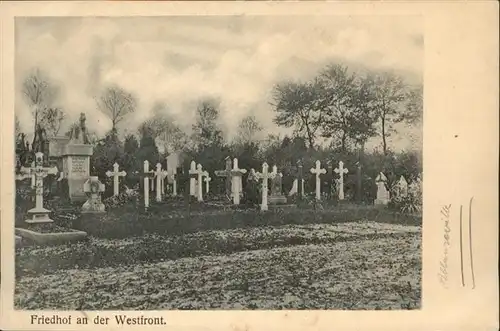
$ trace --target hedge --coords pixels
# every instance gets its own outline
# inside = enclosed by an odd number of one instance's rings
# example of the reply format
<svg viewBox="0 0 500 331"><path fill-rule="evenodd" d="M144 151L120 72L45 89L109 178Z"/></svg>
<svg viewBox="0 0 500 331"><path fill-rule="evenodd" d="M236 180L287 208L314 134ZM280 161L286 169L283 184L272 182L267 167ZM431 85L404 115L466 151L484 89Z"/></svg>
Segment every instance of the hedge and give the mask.
<svg viewBox="0 0 500 331"><path fill-rule="evenodd" d="M164 210L158 207L154 207L145 213L132 208L123 207L103 215L83 215L73 222L73 228L84 231L93 236L104 238L123 238L141 235L145 233L174 234L190 233L207 230L218 230L265 226L276 226L290 224L332 223L355 221L365 219L387 223L394 223L412 225L421 225L421 216L415 216L392 212L370 206L358 206L356 207L341 207L325 210L303 209L278 209L265 212L250 210L210 210L200 211L195 206L191 211L181 210Z"/></svg>

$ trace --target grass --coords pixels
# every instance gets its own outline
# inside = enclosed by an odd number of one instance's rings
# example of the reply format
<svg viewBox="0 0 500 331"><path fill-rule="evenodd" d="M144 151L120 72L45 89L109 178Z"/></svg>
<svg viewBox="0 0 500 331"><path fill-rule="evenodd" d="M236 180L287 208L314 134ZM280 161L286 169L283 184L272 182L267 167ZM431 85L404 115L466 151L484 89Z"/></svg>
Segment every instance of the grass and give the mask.
<svg viewBox="0 0 500 331"><path fill-rule="evenodd" d="M249 209L219 208L201 203L192 203L189 209L183 208L171 209L170 204L152 204L151 208L146 212L132 205L127 205L122 207L109 210L105 215L99 216L90 215L81 217L71 225L75 228L84 231L93 236L104 238L126 238L151 233L185 234L202 231L232 229L266 226L279 226L289 224L295 224L299 225L324 223L329 224L363 219L380 220L386 223L417 225L421 225L421 217L389 212L369 206L357 206L348 204L332 207L328 206L319 208L313 204L303 208L275 209L263 212L257 209Z"/></svg>
<svg viewBox="0 0 500 331"><path fill-rule="evenodd" d="M375 222L366 219L355 222L266 225L254 227L239 227L170 234L149 233L124 239L108 239L92 237L86 242L52 247L27 247L16 251L16 276L15 307L23 309L52 309L57 310L88 309L150 310L157 309L418 309L420 305L421 259L421 228L417 225L404 225Z"/></svg>

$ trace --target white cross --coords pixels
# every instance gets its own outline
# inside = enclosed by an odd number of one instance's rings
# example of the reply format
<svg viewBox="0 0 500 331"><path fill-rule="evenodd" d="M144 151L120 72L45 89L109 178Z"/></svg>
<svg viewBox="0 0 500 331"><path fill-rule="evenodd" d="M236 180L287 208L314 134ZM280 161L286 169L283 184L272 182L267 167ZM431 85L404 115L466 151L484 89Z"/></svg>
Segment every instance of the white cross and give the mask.
<svg viewBox="0 0 500 331"><path fill-rule="evenodd" d="M156 171L153 172L156 178L156 201L159 202L161 201L162 180L162 167L160 163L157 163L156 167Z"/></svg>
<svg viewBox="0 0 500 331"><path fill-rule="evenodd" d="M144 185L144 198L145 208L147 209L149 206L149 183L150 179L153 175L153 172L149 170L149 161L145 160L143 165Z"/></svg>
<svg viewBox="0 0 500 331"><path fill-rule="evenodd" d="M193 161L191 161L189 173L190 177L190 195L192 196L196 196L195 187L196 189L196 179L197 178L193 177L197 175L196 163L193 159Z"/></svg>
<svg viewBox="0 0 500 331"><path fill-rule="evenodd" d="M231 188L233 199L233 204L235 205L239 205L242 189L242 175L246 173L248 171L245 169L240 169L238 166L238 159L234 157L233 164L233 168L231 172L232 177L231 178L231 184L232 190Z"/></svg>
<svg viewBox="0 0 500 331"><path fill-rule="evenodd" d="M106 174L109 177L113 177L113 195L115 196L119 195L119 177L123 177L126 176L126 172L124 171L119 171L119 165L115 162L113 166L113 171L107 171Z"/></svg>
<svg viewBox="0 0 500 331"><path fill-rule="evenodd" d="M316 175L316 199L319 200L321 199L321 184L320 175L322 174L326 174L326 169L322 168L324 169L321 168L321 163L318 159L316 162L316 168L312 168L311 167L310 172Z"/></svg>
<svg viewBox="0 0 500 331"><path fill-rule="evenodd" d="M35 162L34 167L29 168L21 167L20 171L27 179L27 176L31 176L35 178L35 192L36 196L35 201L35 207L27 212L32 216L31 220L27 220L26 222L31 223L43 223L52 222L48 216L50 211L44 208L43 207L43 179L49 175L56 175L58 171L57 167L43 167L43 153L37 152L35 155Z"/></svg>
<svg viewBox="0 0 500 331"><path fill-rule="evenodd" d="M202 188L203 188L202 182L204 174L204 171L202 170L202 166L203 165L199 164L197 166L197 177L198 175L197 184L198 182L197 189L197 198L199 202L203 201L203 192Z"/></svg>
<svg viewBox="0 0 500 331"><path fill-rule="evenodd" d="M260 173L256 172L255 175L257 178L262 179L262 197L261 210L263 211L267 211L268 209L268 182L269 176L268 169L268 165L265 161L262 166L262 173Z"/></svg>
<svg viewBox="0 0 500 331"><path fill-rule="evenodd" d="M174 168L171 175L172 181L172 186L173 184L172 190L172 194L173 196L177 196L177 190L176 173L176 169Z"/></svg>
<svg viewBox="0 0 500 331"><path fill-rule="evenodd" d="M343 167L344 163L341 161L339 161L339 167L334 169L335 173L339 174L340 178L339 176L339 200L344 200L344 183L343 176L348 173L348 169Z"/></svg>
<svg viewBox="0 0 500 331"><path fill-rule="evenodd" d="M208 195L209 191L209 182L211 181L211 177L210 177L208 172L204 171L204 176L205 176L204 180L206 184L206 192Z"/></svg>

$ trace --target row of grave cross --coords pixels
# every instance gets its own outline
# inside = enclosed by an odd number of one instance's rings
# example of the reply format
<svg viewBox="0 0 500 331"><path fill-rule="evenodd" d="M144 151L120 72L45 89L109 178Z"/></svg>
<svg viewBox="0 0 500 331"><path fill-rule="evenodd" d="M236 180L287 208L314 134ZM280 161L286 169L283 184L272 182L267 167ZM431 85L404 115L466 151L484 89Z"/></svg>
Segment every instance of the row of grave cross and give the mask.
<svg viewBox="0 0 500 331"><path fill-rule="evenodd" d="M43 167L43 153L35 153L35 163L31 168L21 167L20 172L16 177L17 181L30 178L36 189L35 207L27 212L31 218L27 222L39 223L45 220L50 221L47 216L49 211L43 207L43 179L49 175L57 175L58 171L57 167ZM239 205L242 189L242 176L248 171L239 167L236 157L231 165L231 159L226 159L226 169L215 172L216 176L226 178L226 193L231 196L235 205ZM165 188L164 181L169 172L161 169L161 164L157 164L156 170L149 170L149 163L146 159L144 163L144 194L145 208L149 208L149 185L151 179L156 179L156 201L160 202ZM206 193L209 193L209 183L211 179L207 171L203 170L202 165L192 161L189 169L190 181L190 194L197 197L198 201L203 201L203 193L202 182L206 182ZM262 189L261 210L268 210L268 180L277 178L281 180L282 174L277 172L277 167L274 165L270 173L268 164L264 162L261 173L251 169L249 174L250 178L262 181ZM100 209L104 208L100 202L100 195L104 190L104 186L96 176L91 176L84 186L84 191L91 194L86 204L98 203L100 208L89 206L90 209ZM386 185L387 179L384 174L380 173L375 180L378 186L376 204L387 204L390 198ZM310 171L316 178L316 188L315 193L317 201L321 199L321 183L320 176L326 173L326 169L322 168L319 159ZM119 195L119 178L128 175L125 171L119 171L119 165L115 163L112 171L108 171L106 175L113 178L113 195ZM344 199L343 184L343 175L348 173L341 160L338 167L332 170L339 175L338 186L339 201ZM299 162L298 169L298 178L294 182L291 193L303 193L302 167ZM396 186L396 194L405 197L408 193L408 184L402 175ZM173 195L176 195L175 169L172 174L173 184ZM302 184L298 186L299 178Z"/></svg>

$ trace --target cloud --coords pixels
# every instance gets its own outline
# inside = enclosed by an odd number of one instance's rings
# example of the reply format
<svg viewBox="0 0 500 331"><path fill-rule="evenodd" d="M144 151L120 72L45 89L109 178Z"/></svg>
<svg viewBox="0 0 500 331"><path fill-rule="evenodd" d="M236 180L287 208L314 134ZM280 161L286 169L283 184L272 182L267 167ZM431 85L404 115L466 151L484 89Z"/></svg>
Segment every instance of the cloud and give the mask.
<svg viewBox="0 0 500 331"><path fill-rule="evenodd" d="M26 18L16 20L16 107L24 129L30 127L29 110L22 99L20 87L23 78L31 68L38 67L49 75L61 88L58 102L75 120L81 111L87 113L89 126L101 134L110 128L110 121L96 109L95 99L106 84L117 84L134 93L139 98L139 107L135 115L126 122L127 129L133 130L139 121L148 117L151 109L157 101L165 101L171 114L182 124L189 126L194 120L194 109L190 102L204 96L220 97L222 110L221 118L229 136L234 135L238 121L251 112L263 123L266 130L277 132L272 122L272 110L269 105L269 97L273 84L282 79L304 79L313 75L320 66L332 59L354 64L358 63L371 68L388 68L401 70L411 79L421 79L423 58L422 29L419 18L315 17L213 17L199 17L131 18Z"/></svg>

